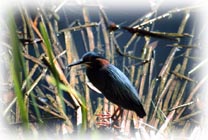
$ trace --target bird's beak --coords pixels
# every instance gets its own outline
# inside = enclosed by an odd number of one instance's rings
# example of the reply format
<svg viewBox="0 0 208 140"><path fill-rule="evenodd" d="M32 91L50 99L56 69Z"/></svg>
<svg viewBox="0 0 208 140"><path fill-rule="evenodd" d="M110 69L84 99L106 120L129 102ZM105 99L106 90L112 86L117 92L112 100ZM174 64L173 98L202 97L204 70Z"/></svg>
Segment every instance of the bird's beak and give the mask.
<svg viewBox="0 0 208 140"><path fill-rule="evenodd" d="M79 61L73 63L66 66L66 68L68 68L76 65L83 64L85 62L83 60L79 60Z"/></svg>

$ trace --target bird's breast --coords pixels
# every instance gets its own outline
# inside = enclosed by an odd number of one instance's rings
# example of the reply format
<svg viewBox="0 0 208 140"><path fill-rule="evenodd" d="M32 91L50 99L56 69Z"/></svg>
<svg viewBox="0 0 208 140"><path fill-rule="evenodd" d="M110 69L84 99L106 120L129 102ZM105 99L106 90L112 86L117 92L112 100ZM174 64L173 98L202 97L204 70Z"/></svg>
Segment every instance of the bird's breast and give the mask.
<svg viewBox="0 0 208 140"><path fill-rule="evenodd" d="M105 73L105 70L101 69L103 68L96 69L98 68L87 68L86 73L88 78L92 84L102 92L103 92L103 91L105 88L105 81L106 83L105 79L106 75Z"/></svg>

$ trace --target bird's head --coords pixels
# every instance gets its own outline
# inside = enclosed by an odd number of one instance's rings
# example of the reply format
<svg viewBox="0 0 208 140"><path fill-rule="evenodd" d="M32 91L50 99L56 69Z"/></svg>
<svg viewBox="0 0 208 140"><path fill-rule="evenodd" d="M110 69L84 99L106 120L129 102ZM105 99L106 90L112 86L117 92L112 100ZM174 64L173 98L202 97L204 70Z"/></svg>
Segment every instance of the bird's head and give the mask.
<svg viewBox="0 0 208 140"><path fill-rule="evenodd" d="M81 64L85 64L86 66L90 68L90 67L92 68L96 67L97 68L102 67L109 64L109 61L103 57L94 52L88 52L84 54L81 58L81 59L76 62L73 63L68 65L67 68L70 67Z"/></svg>

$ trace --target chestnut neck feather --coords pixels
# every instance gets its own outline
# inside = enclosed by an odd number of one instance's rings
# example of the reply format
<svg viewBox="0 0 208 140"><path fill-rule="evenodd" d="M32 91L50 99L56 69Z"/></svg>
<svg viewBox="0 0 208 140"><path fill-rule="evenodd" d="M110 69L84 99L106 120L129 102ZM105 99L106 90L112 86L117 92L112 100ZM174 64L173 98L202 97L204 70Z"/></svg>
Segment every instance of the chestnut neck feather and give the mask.
<svg viewBox="0 0 208 140"><path fill-rule="evenodd" d="M98 60L100 64L104 66L109 64L109 61L105 59L99 58L95 59Z"/></svg>
<svg viewBox="0 0 208 140"><path fill-rule="evenodd" d="M100 58L95 58L97 59L88 65L87 64L87 68L93 69L94 68L99 69L109 65L110 64L108 60Z"/></svg>

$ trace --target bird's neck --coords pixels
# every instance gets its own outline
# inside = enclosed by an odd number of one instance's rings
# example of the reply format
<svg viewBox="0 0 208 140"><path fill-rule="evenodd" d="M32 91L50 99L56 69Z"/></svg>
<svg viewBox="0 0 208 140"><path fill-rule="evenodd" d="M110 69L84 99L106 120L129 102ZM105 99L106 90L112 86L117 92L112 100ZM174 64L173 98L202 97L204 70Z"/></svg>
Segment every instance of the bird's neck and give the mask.
<svg viewBox="0 0 208 140"><path fill-rule="evenodd" d="M88 69L97 69L98 70L106 67L110 64L108 60L100 58L97 58L96 61L87 66Z"/></svg>
<svg viewBox="0 0 208 140"><path fill-rule="evenodd" d="M109 61L105 59L97 58L98 62L98 64L102 66L106 66L110 64Z"/></svg>

